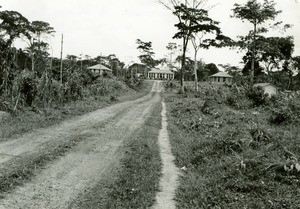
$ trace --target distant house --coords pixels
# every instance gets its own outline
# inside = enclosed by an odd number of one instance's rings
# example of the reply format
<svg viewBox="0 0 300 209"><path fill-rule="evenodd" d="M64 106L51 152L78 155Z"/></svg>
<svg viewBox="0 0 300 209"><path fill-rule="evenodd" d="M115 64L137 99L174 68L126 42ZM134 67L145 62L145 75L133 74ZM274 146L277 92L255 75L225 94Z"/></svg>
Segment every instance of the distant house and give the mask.
<svg viewBox="0 0 300 209"><path fill-rule="evenodd" d="M212 83L216 83L225 84L225 83L227 84L231 84L232 82L232 78L234 77L224 72L219 72L217 73L212 75L208 77L208 81Z"/></svg>
<svg viewBox="0 0 300 209"><path fill-rule="evenodd" d="M91 72L95 75L103 75L104 73L111 74L112 74L112 70L101 64L99 64L86 68L92 71Z"/></svg>
<svg viewBox="0 0 300 209"><path fill-rule="evenodd" d="M155 68L152 69L152 70L148 72L148 77L149 79L162 80L173 80L174 78L174 73L172 71L168 70L163 70Z"/></svg>
<svg viewBox="0 0 300 209"><path fill-rule="evenodd" d="M273 85L269 83L256 83L258 84L254 84L253 87L257 87L259 86L263 88L264 92L270 96L277 94L277 87L276 87Z"/></svg>
<svg viewBox="0 0 300 209"><path fill-rule="evenodd" d="M146 65L138 63L133 63L132 65L128 67L129 72L136 76L137 77L142 77L146 78L148 74L149 69Z"/></svg>

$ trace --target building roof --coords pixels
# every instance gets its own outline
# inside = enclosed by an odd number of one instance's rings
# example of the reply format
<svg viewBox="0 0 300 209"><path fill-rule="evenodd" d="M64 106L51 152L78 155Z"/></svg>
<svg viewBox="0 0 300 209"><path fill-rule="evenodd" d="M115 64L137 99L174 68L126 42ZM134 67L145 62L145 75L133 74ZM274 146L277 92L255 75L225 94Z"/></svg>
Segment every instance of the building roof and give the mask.
<svg viewBox="0 0 300 209"><path fill-rule="evenodd" d="M99 64L92 66L87 68L87 69L100 70L112 71L112 70L101 64Z"/></svg>
<svg viewBox="0 0 300 209"><path fill-rule="evenodd" d="M219 72L210 76L211 77L234 77L226 73L221 71L222 72Z"/></svg>
<svg viewBox="0 0 300 209"><path fill-rule="evenodd" d="M141 63L135 63L131 64L128 68L131 68L136 66L141 67L147 67L145 64Z"/></svg>
<svg viewBox="0 0 300 209"><path fill-rule="evenodd" d="M172 71L164 69L165 70L154 68L152 69L150 69L152 70L148 72L151 73L161 73L170 74L174 74Z"/></svg>
<svg viewBox="0 0 300 209"><path fill-rule="evenodd" d="M255 87L259 86L263 87L270 86L268 85L275 87L275 86L269 83L257 83L253 85Z"/></svg>

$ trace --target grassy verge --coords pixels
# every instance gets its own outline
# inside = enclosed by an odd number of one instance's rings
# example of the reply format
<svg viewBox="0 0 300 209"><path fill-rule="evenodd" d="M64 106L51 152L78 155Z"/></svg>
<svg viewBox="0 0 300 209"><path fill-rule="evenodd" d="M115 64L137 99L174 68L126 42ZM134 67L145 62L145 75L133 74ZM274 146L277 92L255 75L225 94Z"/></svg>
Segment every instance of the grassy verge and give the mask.
<svg viewBox="0 0 300 209"><path fill-rule="evenodd" d="M161 114L161 104L158 104L155 108L150 118L146 121L144 125L129 141L122 150L123 156L120 164L111 170L102 181L73 203L78 208L101 208L105 209L114 208L147 208L154 204L156 192L159 190L159 183L161 162L160 161L159 148L157 142L158 134L161 127L160 112Z"/></svg>
<svg viewBox="0 0 300 209"><path fill-rule="evenodd" d="M103 108L116 103L125 101L134 100L145 95L150 91L151 87L151 83L145 82L140 88L137 92L131 89L123 90L125 89L120 89L108 95L101 96L97 98L95 97L91 97L76 101L67 103L53 107L46 108L42 110L32 110L31 108L20 110L13 116L9 117L5 120L0 122L0 141L5 140L18 134L22 134L33 130L38 128L42 128L50 126L58 123L64 120L90 112L98 109Z"/></svg>
<svg viewBox="0 0 300 209"><path fill-rule="evenodd" d="M226 105L215 91L215 100L207 100L207 94L187 95L169 94L165 100L170 111L168 115L169 121L169 130L172 150L176 158L176 165L181 168L185 166L184 175L180 177L180 184L176 196L179 208L299 208L300 202L300 169L298 160L300 156L300 128L298 123L275 125L269 122L271 112L265 107L250 107L243 109L234 109Z"/></svg>

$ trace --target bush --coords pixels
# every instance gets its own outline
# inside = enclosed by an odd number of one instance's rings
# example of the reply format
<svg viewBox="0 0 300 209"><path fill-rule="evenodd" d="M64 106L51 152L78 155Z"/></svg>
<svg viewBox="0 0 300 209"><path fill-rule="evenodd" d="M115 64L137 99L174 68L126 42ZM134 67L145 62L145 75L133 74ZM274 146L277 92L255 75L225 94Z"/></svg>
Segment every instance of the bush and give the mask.
<svg viewBox="0 0 300 209"><path fill-rule="evenodd" d="M33 100L34 102L35 97L37 94L37 82L32 78L31 78L28 77L23 79L23 82L21 86L21 93L24 95L26 104L29 106L32 106Z"/></svg>
<svg viewBox="0 0 300 209"><path fill-rule="evenodd" d="M255 126L250 129L250 133L252 138L255 142L263 142L267 143L271 141L271 138L269 133L262 128L258 127L259 126Z"/></svg>
<svg viewBox="0 0 300 209"><path fill-rule="evenodd" d="M257 87L253 87L249 89L246 93L248 98L251 100L252 100L254 106L261 106L267 104L268 100L268 95L264 93L264 91L262 87L258 86Z"/></svg>
<svg viewBox="0 0 300 209"><path fill-rule="evenodd" d="M166 82L164 86L166 90L167 89L172 89L177 87L176 83L172 80L170 80Z"/></svg>
<svg viewBox="0 0 300 209"><path fill-rule="evenodd" d="M292 112L290 108L286 106L282 106L284 107L276 108L272 109L271 111L271 115L269 119L270 123L273 124L279 125L285 123L290 123L292 120Z"/></svg>
<svg viewBox="0 0 300 209"><path fill-rule="evenodd" d="M230 89L226 96L225 103L229 106L239 109L244 109L250 106L250 102L247 98L246 93L246 91L244 87L239 87L235 85L233 85Z"/></svg>
<svg viewBox="0 0 300 209"><path fill-rule="evenodd" d="M91 95L96 97L105 96L105 95L122 93L122 91L124 91L128 90L128 86L123 83L123 82L118 80L107 78L102 78L97 80L96 79L95 83L88 86L86 92L85 91L85 96L87 96Z"/></svg>
<svg viewBox="0 0 300 209"><path fill-rule="evenodd" d="M299 121L300 113L300 98L288 98L283 95L279 95L271 99L272 105L270 110L271 114L269 118L269 122L276 125L293 123Z"/></svg>

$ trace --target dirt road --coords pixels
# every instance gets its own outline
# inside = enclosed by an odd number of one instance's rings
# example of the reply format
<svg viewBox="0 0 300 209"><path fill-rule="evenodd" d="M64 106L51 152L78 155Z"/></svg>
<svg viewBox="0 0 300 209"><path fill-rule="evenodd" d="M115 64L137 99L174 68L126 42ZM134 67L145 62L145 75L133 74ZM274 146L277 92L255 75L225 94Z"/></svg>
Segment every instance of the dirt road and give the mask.
<svg viewBox="0 0 300 209"><path fill-rule="evenodd" d="M0 143L0 169L8 171L11 167L15 167L27 162L31 159L49 152L53 148L75 138L79 138L75 146L62 156L48 164L35 175L26 183L16 188L10 193L5 194L0 201L0 209L33 208L39 209L46 208L68 208L70 203L83 191L88 189L101 179L101 174L106 172L115 164L119 161L121 156L120 151L122 143L129 139L133 133L141 127L157 103L161 101L160 93L162 89L161 83L155 82L151 91L148 95L137 100L117 104L64 122L53 127L38 130L15 139Z"/></svg>

